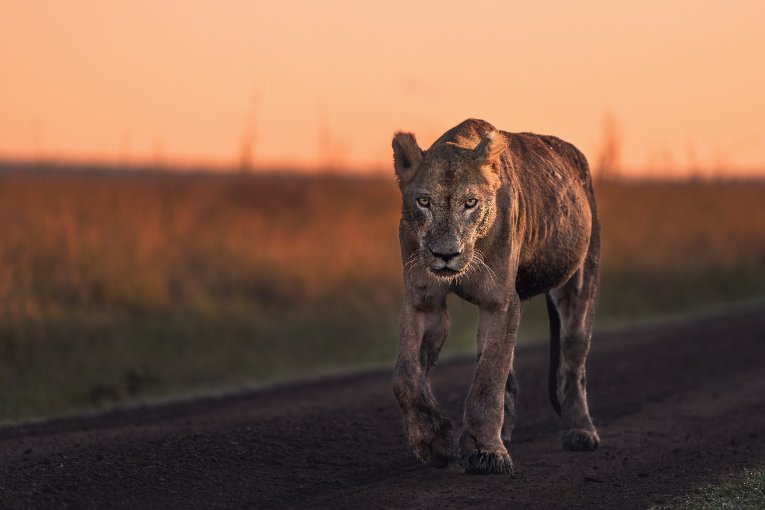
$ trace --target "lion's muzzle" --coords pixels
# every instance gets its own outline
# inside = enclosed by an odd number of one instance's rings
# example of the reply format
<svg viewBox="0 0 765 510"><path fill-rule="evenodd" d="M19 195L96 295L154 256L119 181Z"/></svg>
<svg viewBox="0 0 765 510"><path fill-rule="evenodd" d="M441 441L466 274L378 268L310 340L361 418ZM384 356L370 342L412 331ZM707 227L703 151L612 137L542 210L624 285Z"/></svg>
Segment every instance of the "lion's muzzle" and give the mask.
<svg viewBox="0 0 765 510"><path fill-rule="evenodd" d="M432 258L428 267L431 272L435 275L442 278L450 278L458 275L465 270L467 264L462 250L454 249L447 249L440 251L432 248L428 250Z"/></svg>

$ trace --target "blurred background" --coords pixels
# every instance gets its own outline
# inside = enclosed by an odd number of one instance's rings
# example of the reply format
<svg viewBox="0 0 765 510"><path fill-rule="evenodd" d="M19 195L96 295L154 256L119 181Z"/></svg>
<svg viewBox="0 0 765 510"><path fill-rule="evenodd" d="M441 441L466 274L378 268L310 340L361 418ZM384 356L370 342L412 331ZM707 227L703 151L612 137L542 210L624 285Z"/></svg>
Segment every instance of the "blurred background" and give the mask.
<svg viewBox="0 0 765 510"><path fill-rule="evenodd" d="M413 130L424 149L444 131L468 117L483 118L501 129L558 135L583 149L593 169L603 227L602 285L596 329L712 310L744 301L765 299L765 134L765 5L762 1L662 2L550 1L517 6L506 2L390 2L373 6L355 2L72 2L3 0L0 11L0 424L61 415L123 404L238 390L256 385L391 364L395 354L401 291L401 266L397 234L400 199L392 174L390 140L395 129ZM446 357L474 352L476 312L455 299ZM547 341L544 306L534 301L525 314L520 344Z"/></svg>

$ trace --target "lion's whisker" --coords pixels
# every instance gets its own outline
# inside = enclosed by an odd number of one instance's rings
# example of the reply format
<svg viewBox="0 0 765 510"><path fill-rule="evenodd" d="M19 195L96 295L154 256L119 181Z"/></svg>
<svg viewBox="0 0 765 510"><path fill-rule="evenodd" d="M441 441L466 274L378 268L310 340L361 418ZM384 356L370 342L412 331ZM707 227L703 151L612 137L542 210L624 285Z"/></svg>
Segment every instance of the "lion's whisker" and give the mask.
<svg viewBox="0 0 765 510"><path fill-rule="evenodd" d="M492 283L492 284L496 284L498 278L496 274L486 263L483 254L479 250L475 249L473 253L470 264L476 266L476 271L480 267L485 268L488 275Z"/></svg>
<svg viewBox="0 0 765 510"><path fill-rule="evenodd" d="M423 249L419 248L412 253L409 257L404 267L408 270L412 269L415 265L422 262L422 250Z"/></svg>

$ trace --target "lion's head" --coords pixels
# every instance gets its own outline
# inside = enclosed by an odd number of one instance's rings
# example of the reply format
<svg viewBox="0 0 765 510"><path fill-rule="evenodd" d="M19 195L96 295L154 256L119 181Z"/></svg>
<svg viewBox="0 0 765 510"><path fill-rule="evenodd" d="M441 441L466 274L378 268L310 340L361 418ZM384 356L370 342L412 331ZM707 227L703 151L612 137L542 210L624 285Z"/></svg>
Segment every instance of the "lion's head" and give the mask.
<svg viewBox="0 0 765 510"><path fill-rule="evenodd" d="M500 157L507 147L507 141L499 131L491 131L478 141L459 143L448 142L436 144L426 151L420 149L413 134L400 132L393 137L394 166L402 196L402 223L417 240L419 246L408 262L421 264L439 279L451 280L467 272L470 268L483 263L482 254L475 249L476 241L487 234L496 217L496 191L501 186Z"/></svg>

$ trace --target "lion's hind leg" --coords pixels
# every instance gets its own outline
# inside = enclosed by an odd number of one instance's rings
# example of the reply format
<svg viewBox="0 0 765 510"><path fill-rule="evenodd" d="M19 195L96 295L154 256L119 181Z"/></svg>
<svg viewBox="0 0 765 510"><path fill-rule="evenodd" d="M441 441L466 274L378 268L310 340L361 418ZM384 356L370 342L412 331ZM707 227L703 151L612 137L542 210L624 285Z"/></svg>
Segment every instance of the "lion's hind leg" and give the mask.
<svg viewBox="0 0 765 510"><path fill-rule="evenodd" d="M551 401L560 415L561 423L561 437L564 448L574 450L593 450L598 447L600 440L589 413L586 390L585 362L590 348L592 325L598 281L597 266L585 263L563 286L549 292L547 298L553 336L551 343Z"/></svg>

